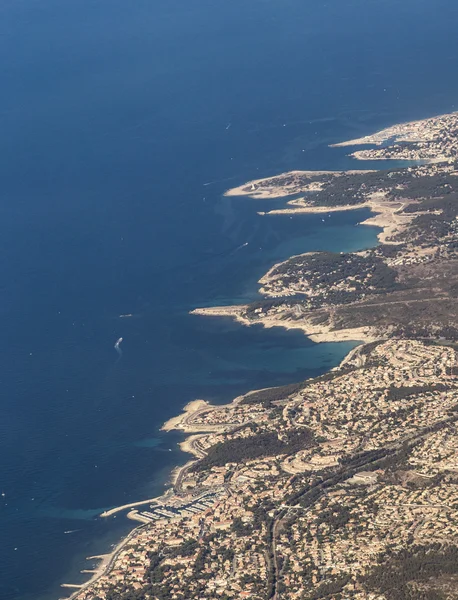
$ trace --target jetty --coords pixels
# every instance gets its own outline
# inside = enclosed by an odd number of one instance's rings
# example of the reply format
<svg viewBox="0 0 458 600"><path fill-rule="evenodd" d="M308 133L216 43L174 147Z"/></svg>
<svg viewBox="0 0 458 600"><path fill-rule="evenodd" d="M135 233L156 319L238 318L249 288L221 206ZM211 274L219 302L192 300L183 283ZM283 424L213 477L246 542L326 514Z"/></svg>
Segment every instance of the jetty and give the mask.
<svg viewBox="0 0 458 600"><path fill-rule="evenodd" d="M121 512L130 508L133 508L147 504L158 504L157 499L155 498L141 501L127 504L107 510L100 514L100 517L106 518L111 516L119 512Z"/></svg>

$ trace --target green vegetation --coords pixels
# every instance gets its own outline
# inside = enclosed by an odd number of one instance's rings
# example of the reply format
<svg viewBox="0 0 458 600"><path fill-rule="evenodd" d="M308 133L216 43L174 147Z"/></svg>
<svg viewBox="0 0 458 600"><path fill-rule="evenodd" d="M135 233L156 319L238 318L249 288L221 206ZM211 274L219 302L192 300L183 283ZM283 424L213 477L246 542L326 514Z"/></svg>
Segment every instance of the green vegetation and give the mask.
<svg viewBox="0 0 458 600"><path fill-rule="evenodd" d="M241 463L251 459L269 456L292 453L311 446L314 442L313 434L307 429L302 429L299 431L288 432L288 435L280 439L276 432L266 432L252 435L247 437L232 439L217 444L209 449L207 456L193 465L192 471L200 471L208 469L214 466L222 466L229 462Z"/></svg>
<svg viewBox="0 0 458 600"><path fill-rule="evenodd" d="M290 396L300 391L304 387L304 383L298 383L296 384L292 384L271 388L269 388L252 393L245 396L241 403L245 405L261 404L266 407L271 407L272 402L285 400Z"/></svg>
<svg viewBox="0 0 458 600"><path fill-rule="evenodd" d="M451 387L445 384L435 384L433 385L428 385L420 386L422 385L408 386L391 386L388 391L387 400L392 401L398 401L407 399L422 394L430 393L438 391L447 391Z"/></svg>
<svg viewBox="0 0 458 600"><path fill-rule="evenodd" d="M339 594L351 579L349 575L345 575L322 583L317 586L314 590L306 594L305 597L308 600L319 600L323 598L336 598L336 594Z"/></svg>
<svg viewBox="0 0 458 600"><path fill-rule="evenodd" d="M383 260L371 254L366 257L354 254L342 253L321 252L294 257L282 263L274 270L273 275L282 275L286 277L285 281L291 284L306 276L310 285L314 288L321 285L331 286L349 278L353 278L351 283L353 288L362 289L370 284L371 288L387 290L394 287L396 282L396 271L387 266Z"/></svg>
<svg viewBox="0 0 458 600"><path fill-rule="evenodd" d="M444 597L439 591L426 589L420 591L417 586L411 585L415 582L427 584L431 580L445 574L458 574L458 547L453 545L444 548L439 544L433 544L429 546L414 546L394 554L387 553L380 561L380 565L374 568L364 579L364 585L367 591L377 591L384 594L388 600L431 600Z"/></svg>

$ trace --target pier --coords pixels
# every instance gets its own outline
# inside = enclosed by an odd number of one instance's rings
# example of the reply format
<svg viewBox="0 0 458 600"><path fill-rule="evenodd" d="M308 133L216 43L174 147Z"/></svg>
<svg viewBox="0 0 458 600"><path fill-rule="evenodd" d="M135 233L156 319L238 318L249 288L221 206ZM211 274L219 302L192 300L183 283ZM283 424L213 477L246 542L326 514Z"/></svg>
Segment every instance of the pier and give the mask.
<svg viewBox="0 0 458 600"><path fill-rule="evenodd" d="M143 501L135 502L124 505L107 510L100 514L100 517L106 518L111 516L119 512L121 512L130 508L135 508L135 507L153 503L157 504L157 498L145 500Z"/></svg>

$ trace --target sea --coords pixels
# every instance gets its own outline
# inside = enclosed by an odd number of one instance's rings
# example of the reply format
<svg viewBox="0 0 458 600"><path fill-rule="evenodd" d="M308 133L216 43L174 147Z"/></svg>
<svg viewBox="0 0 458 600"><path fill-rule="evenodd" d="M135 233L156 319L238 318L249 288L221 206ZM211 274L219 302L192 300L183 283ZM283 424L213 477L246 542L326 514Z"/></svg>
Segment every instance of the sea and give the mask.
<svg viewBox="0 0 458 600"><path fill-rule="evenodd" d="M458 104L458 4L451 0L102 0L1 0L0 15L0 600L55 600L70 595L60 584L86 581L81 571L95 564L85 557L106 552L134 526L123 517L100 519L103 509L162 494L172 469L189 458L178 449L179 433L160 433L160 425L197 397L221 404L248 390L290 383L320 374L337 365L357 342L315 344L298 331L242 327L229 320L188 315L194 307L242 303L259 299L257 280L276 262L308 250L353 251L376 245L378 229L357 224L368 217L368 210L306 216L260 216L257 212L283 205L281 199L265 201L223 196L224 191L245 181L296 169L372 168L374 163L355 164L344 149L329 149L328 144L364 135L399 122L452 111ZM120 356L113 346L122 337Z"/></svg>

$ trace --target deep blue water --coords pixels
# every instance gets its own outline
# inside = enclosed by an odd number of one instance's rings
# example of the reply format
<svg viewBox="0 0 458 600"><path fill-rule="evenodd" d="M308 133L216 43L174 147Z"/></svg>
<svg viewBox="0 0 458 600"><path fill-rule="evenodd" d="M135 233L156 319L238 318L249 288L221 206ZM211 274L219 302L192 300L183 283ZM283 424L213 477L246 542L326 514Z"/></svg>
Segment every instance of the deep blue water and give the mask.
<svg viewBox="0 0 458 600"><path fill-rule="evenodd" d="M128 522L95 518L104 508L147 497L162 490L171 467L187 458L176 450L177 435L158 433L160 424L197 396L221 403L248 389L286 383L323 372L338 363L353 344L313 344L300 333L239 327L231 322L188 316L194 306L247 301L257 297L256 280L276 261L306 250L351 250L375 245L377 231L355 224L367 216L364 211L334 214L323 222L320 216L262 218L256 213L274 203L223 198L223 191L246 180L294 168L344 168L355 165L339 150L326 148L328 143L358 136L400 121L453 110L457 99L457 9L454 0L347 0L130 0L4 0L0 7L0 364L0 528L0 599L5 600L51 600L63 595L58 584L77 580L86 555L104 551L131 527ZM118 361L113 345L123 335L123 358Z"/></svg>

